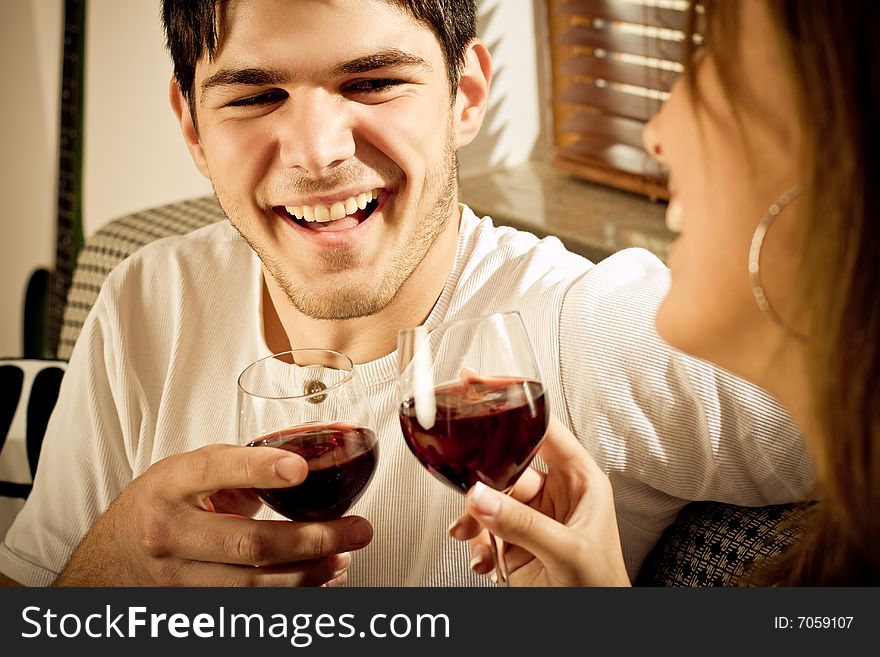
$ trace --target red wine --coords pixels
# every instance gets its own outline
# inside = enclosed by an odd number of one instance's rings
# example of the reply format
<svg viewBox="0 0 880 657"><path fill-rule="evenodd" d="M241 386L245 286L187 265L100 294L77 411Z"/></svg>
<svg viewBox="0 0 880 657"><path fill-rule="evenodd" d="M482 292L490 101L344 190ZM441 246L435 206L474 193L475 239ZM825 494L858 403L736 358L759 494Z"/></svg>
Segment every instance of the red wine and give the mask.
<svg viewBox="0 0 880 657"><path fill-rule="evenodd" d="M399 415L405 441L413 453L431 473L456 489L465 492L479 480L498 490L505 490L512 486L531 461L546 430L548 421L543 388L539 382L519 379L506 379L444 385L435 389L436 415L434 426L424 429L417 419L413 399L408 399L401 405Z"/></svg>
<svg viewBox="0 0 880 657"><path fill-rule="evenodd" d="M341 423L312 425L284 429L251 442L247 446L271 446L297 453L308 462L309 472L305 480L297 486L274 489L257 489L262 500L274 510L290 519L298 521L320 521L334 519L343 515L360 496L371 479L376 468L378 444L372 431L363 427Z"/></svg>

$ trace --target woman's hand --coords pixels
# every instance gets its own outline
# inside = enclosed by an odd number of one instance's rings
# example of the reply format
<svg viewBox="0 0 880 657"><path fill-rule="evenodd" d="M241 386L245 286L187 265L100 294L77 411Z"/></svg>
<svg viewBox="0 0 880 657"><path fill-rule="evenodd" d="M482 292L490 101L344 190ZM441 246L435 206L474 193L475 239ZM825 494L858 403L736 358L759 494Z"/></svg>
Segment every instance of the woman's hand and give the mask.
<svg viewBox="0 0 880 657"><path fill-rule="evenodd" d="M467 494L467 513L450 527L450 535L459 540L469 540L472 555L471 568L481 574L493 573L493 565L487 530L503 540L511 584L517 586L630 586L623 559L610 482L576 438L552 415L547 432L538 453L549 469L545 474L530 468L520 478L508 496L478 482Z"/></svg>

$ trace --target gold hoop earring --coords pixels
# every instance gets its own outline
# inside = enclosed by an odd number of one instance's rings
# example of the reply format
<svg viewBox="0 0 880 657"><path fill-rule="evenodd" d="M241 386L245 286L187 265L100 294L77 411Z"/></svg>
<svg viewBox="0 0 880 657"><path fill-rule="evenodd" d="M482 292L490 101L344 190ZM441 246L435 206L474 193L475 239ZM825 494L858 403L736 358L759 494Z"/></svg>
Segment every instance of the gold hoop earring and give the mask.
<svg viewBox="0 0 880 657"><path fill-rule="evenodd" d="M806 337L785 324L782 318L773 307L768 300L760 274L760 257L764 238L771 224L785 208L796 198L802 194L802 188L796 186L784 194L770 206L753 233L749 254L748 266L753 295L758 306L771 320L792 335L802 340Z"/></svg>

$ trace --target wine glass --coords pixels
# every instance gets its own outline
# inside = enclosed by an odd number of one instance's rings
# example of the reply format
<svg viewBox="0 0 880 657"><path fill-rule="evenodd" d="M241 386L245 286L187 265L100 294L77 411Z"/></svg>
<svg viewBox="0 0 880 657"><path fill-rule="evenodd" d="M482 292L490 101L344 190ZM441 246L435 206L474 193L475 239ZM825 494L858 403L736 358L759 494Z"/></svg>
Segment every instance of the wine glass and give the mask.
<svg viewBox="0 0 880 657"><path fill-rule="evenodd" d="M378 449L373 412L351 360L342 353L325 349L296 349L262 358L245 368L238 379L238 441L249 446L271 446L297 453L307 461L309 471L305 480L298 485L285 488L256 489L262 501L277 512L294 521L323 521L341 517L363 493L377 467Z"/></svg>
<svg viewBox="0 0 880 657"><path fill-rule="evenodd" d="M398 368L397 385L400 421L406 445L432 475L464 495L478 480L502 492L508 492L533 458L547 429L548 417L542 379L529 337L519 312L511 311L477 318L452 321L432 328L418 327L401 330L398 335ZM491 531L489 536L498 584L509 586L507 565Z"/></svg>

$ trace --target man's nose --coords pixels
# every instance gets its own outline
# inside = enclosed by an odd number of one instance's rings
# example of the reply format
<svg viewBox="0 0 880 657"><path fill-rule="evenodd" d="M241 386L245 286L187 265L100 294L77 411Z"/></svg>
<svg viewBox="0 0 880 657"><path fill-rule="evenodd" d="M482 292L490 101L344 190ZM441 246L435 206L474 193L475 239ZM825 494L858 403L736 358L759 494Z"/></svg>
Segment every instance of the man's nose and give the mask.
<svg viewBox="0 0 880 657"><path fill-rule="evenodd" d="M351 114L346 111L344 99L317 88L294 98L287 111L280 118L276 128L281 162L286 167L303 169L313 177L319 177L338 164L354 156L355 144Z"/></svg>

